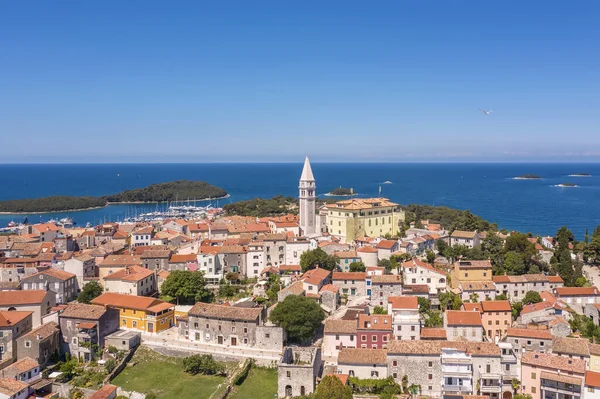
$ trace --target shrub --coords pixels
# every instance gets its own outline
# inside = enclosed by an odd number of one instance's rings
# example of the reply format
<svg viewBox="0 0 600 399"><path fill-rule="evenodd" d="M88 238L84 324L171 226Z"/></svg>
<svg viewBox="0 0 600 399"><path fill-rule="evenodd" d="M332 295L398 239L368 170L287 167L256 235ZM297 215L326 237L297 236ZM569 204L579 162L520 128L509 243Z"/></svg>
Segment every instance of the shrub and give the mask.
<svg viewBox="0 0 600 399"><path fill-rule="evenodd" d="M211 355L193 355L183 359L184 372L194 375L199 374L211 375L218 374L225 374L225 367L214 360Z"/></svg>

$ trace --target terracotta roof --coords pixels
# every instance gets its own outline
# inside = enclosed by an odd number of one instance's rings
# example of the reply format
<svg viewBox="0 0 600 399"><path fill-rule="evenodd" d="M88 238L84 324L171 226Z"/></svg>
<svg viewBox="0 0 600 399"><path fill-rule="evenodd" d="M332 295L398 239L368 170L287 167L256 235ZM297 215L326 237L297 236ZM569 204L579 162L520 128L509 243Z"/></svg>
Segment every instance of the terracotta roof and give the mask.
<svg viewBox="0 0 600 399"><path fill-rule="evenodd" d="M329 319L325 321L324 333L333 334L351 334L356 333L357 329L357 320L339 320Z"/></svg>
<svg viewBox="0 0 600 399"><path fill-rule="evenodd" d="M303 283L302 281L298 281L286 287L281 290L282 293L288 293L294 295L302 295L305 291L303 287Z"/></svg>
<svg viewBox="0 0 600 399"><path fill-rule="evenodd" d="M92 394L88 399L106 399L110 397L116 391L118 387L114 385L108 384L103 386L99 389L99 390Z"/></svg>
<svg viewBox="0 0 600 399"><path fill-rule="evenodd" d="M465 268L490 268L492 267L491 262L490 260L459 260L454 263L454 265L459 267L460 268L464 269Z"/></svg>
<svg viewBox="0 0 600 399"><path fill-rule="evenodd" d="M92 300L92 304L114 307L119 308L142 310L148 310L151 307L164 302L154 298L130 295L107 292Z"/></svg>
<svg viewBox="0 0 600 399"><path fill-rule="evenodd" d="M358 330L375 330L379 331L384 330L392 330L392 315L372 315L360 314L358 320Z"/></svg>
<svg viewBox="0 0 600 399"><path fill-rule="evenodd" d="M372 253L376 253L378 252L376 248L367 246L363 246L365 247L358 248L357 251L357 252Z"/></svg>
<svg viewBox="0 0 600 399"><path fill-rule="evenodd" d="M397 297L391 296L393 297L388 297L388 303L392 304L392 309L407 309L418 310L419 308L418 301L416 296L395 296Z"/></svg>
<svg viewBox="0 0 600 399"><path fill-rule="evenodd" d="M582 374L585 372L586 366L585 361L580 359L571 359L566 357L544 353L536 352L528 352L523 353L521 363L524 364L553 369L560 370L563 372L570 372Z"/></svg>
<svg viewBox="0 0 600 399"><path fill-rule="evenodd" d="M0 378L0 392L10 397L20 392L28 387L28 384L21 381L18 381L12 378Z"/></svg>
<svg viewBox="0 0 600 399"><path fill-rule="evenodd" d="M590 386L600 388L600 373L591 371L586 371L585 376L585 384L586 386Z"/></svg>
<svg viewBox="0 0 600 399"><path fill-rule="evenodd" d="M560 276L556 275L558 276L547 276L549 282L552 283L563 283L564 285L564 281Z"/></svg>
<svg viewBox="0 0 600 399"><path fill-rule="evenodd" d="M463 310L468 311L474 311L481 312L482 308L480 303L472 303L466 302L462 304Z"/></svg>
<svg viewBox="0 0 600 399"><path fill-rule="evenodd" d="M443 328L422 328L421 331L420 335L421 339L444 339L444 341L447 337L446 330Z"/></svg>
<svg viewBox="0 0 600 399"><path fill-rule="evenodd" d="M326 205L327 209L332 209L330 210L338 209L357 210L366 209L370 209L378 207L390 207L399 205L390 201L386 198L351 198L353 199L344 200L336 202L332 204L331 203Z"/></svg>
<svg viewBox="0 0 600 399"><path fill-rule="evenodd" d="M347 385L348 380L349 376L348 374L327 374L338 378L342 383L344 386Z"/></svg>
<svg viewBox="0 0 600 399"><path fill-rule="evenodd" d="M121 270L115 272L104 277L104 280L118 280L132 282L137 282L146 278L154 274L152 271L143 267L133 265L135 266L128 266Z"/></svg>
<svg viewBox="0 0 600 399"><path fill-rule="evenodd" d="M533 312L551 308L553 307L553 303L549 302L538 302L540 303L531 304L524 306L521 312L521 314L527 314Z"/></svg>
<svg viewBox="0 0 600 399"><path fill-rule="evenodd" d="M198 303L192 307L188 313L191 316L226 319L239 320L254 321L258 319L262 313L263 308L246 308L204 303Z"/></svg>
<svg viewBox="0 0 600 399"><path fill-rule="evenodd" d="M22 373L31 370L37 367L39 367L39 363L34 359L30 357L24 357L6 368L5 371L9 373L12 371L17 371L15 372Z"/></svg>
<svg viewBox="0 0 600 399"><path fill-rule="evenodd" d="M79 322L76 327L78 328L85 329L92 329L96 327L98 323L94 322Z"/></svg>
<svg viewBox="0 0 600 399"><path fill-rule="evenodd" d="M508 300L497 300L493 301L483 301L481 302L482 308L484 312L498 312L502 311L507 312L511 312L512 310L510 303Z"/></svg>
<svg viewBox="0 0 600 399"><path fill-rule="evenodd" d="M589 357L589 347L588 349L589 340L582 338L557 337L553 337L552 349L553 353L561 353L580 356L585 356Z"/></svg>
<svg viewBox="0 0 600 399"><path fill-rule="evenodd" d="M142 263L140 257L131 255L110 255L101 261L98 267L112 267L117 266L134 265L138 265Z"/></svg>
<svg viewBox="0 0 600 399"><path fill-rule="evenodd" d="M494 284L490 281L467 281L460 283L460 286L463 291L477 291L494 290L495 288Z"/></svg>
<svg viewBox="0 0 600 399"><path fill-rule="evenodd" d="M393 340L388 344L388 354L414 354L439 356L442 352L442 348L452 348L463 351L472 356L489 356L500 357L501 350L496 344L488 342L445 341L445 340Z"/></svg>
<svg viewBox="0 0 600 399"><path fill-rule="evenodd" d="M165 310L176 307L175 306L175 305L169 302L163 302L159 303L153 305L148 308L148 310L154 313L158 313Z"/></svg>
<svg viewBox="0 0 600 399"><path fill-rule="evenodd" d="M402 267L405 268L410 268L414 267L419 268L423 268L436 273L443 275L447 274L437 269L428 263L424 262L417 258L413 258L413 259L402 263Z"/></svg>
<svg viewBox="0 0 600 399"><path fill-rule="evenodd" d="M225 254L236 254L245 253L247 252L247 248L243 246L235 245L225 245L220 248L220 253Z"/></svg>
<svg viewBox="0 0 600 399"><path fill-rule="evenodd" d="M553 373L546 371L542 371L540 375L541 379L556 381L561 382L568 384L579 385L579 387L582 383L582 378L579 378L566 375L563 374Z"/></svg>
<svg viewBox="0 0 600 399"><path fill-rule="evenodd" d="M552 339L552 335L549 330L545 329L521 328L508 328L506 335L510 337L529 338L539 339L550 340Z"/></svg>
<svg viewBox="0 0 600 399"><path fill-rule="evenodd" d="M497 276L492 276L492 281L495 283L510 283L511 281L511 280L510 276L504 275L495 275Z"/></svg>
<svg viewBox="0 0 600 399"><path fill-rule="evenodd" d="M556 287L555 290L559 297L562 296L596 296L600 294L597 287Z"/></svg>
<svg viewBox="0 0 600 399"><path fill-rule="evenodd" d="M482 321L480 313L475 311L462 311L448 310L446 312L447 322L448 326L482 326Z"/></svg>
<svg viewBox="0 0 600 399"><path fill-rule="evenodd" d="M284 272L287 271L301 271L301 266L299 265L280 265L279 268L279 270Z"/></svg>
<svg viewBox="0 0 600 399"><path fill-rule="evenodd" d="M339 287L336 286L332 284L327 284L320 288L319 294L325 291L330 291L335 293L339 292Z"/></svg>
<svg viewBox="0 0 600 399"><path fill-rule="evenodd" d="M390 250L399 243L395 240L382 240L375 246L379 249L386 249Z"/></svg>
<svg viewBox="0 0 600 399"><path fill-rule="evenodd" d="M402 282L402 276L398 275L374 275L370 277L373 284L401 284Z"/></svg>
<svg viewBox="0 0 600 399"><path fill-rule="evenodd" d="M152 226L148 226L141 228L136 231L132 232L133 235L145 235L152 234L154 231L154 227Z"/></svg>
<svg viewBox="0 0 600 399"><path fill-rule="evenodd" d="M404 285L403 288L403 292L406 294L427 294L429 293L429 289L427 285L425 284L416 284L412 285Z"/></svg>
<svg viewBox="0 0 600 399"><path fill-rule="evenodd" d="M333 254L339 258L343 259L348 258L358 258L356 251L335 251Z"/></svg>
<svg viewBox="0 0 600 399"><path fill-rule="evenodd" d="M333 272L332 276L332 280L360 280L364 281L366 277L366 272Z"/></svg>
<svg viewBox="0 0 600 399"><path fill-rule="evenodd" d="M31 316L34 313L30 311L0 311L0 327L7 327L12 326Z"/></svg>
<svg viewBox="0 0 600 399"><path fill-rule="evenodd" d="M387 364L387 350L383 349L354 348L342 348L338 355L338 364L366 364L370 365L377 364Z"/></svg>
<svg viewBox="0 0 600 399"><path fill-rule="evenodd" d="M36 278L41 275L44 275L56 278L63 281L66 281L70 279L76 278L75 274L60 270L53 268L51 268L46 270L39 272L27 277L26 279Z"/></svg>
<svg viewBox="0 0 600 399"><path fill-rule="evenodd" d="M60 315L59 317L70 318L74 318L90 320L99 320L106 312L104 306L87 304L81 303L70 303Z"/></svg>
<svg viewBox="0 0 600 399"><path fill-rule="evenodd" d="M139 257L142 259L157 259L155 258L162 259L169 258L171 255L171 251L167 249L149 249L151 250L146 250L141 253Z"/></svg>
<svg viewBox="0 0 600 399"><path fill-rule="evenodd" d="M475 231L467 231L455 230L451 235L452 238L456 238L473 239L477 234L477 232Z"/></svg>
<svg viewBox="0 0 600 399"><path fill-rule="evenodd" d="M330 273L328 270L320 268L316 268L314 269L308 270L303 274L302 278L306 283L318 285L324 280L329 277Z"/></svg>
<svg viewBox="0 0 600 399"><path fill-rule="evenodd" d="M53 322L49 322L36 328L23 336L24 337L28 337L37 339L38 335L39 335L41 341L52 336L60 332L60 329L57 323Z"/></svg>
<svg viewBox="0 0 600 399"><path fill-rule="evenodd" d="M41 304L45 299L48 292L43 290L31 290L23 291L17 290L13 291L9 290L10 291L0 291L0 306L22 305L33 304Z"/></svg>
<svg viewBox="0 0 600 399"><path fill-rule="evenodd" d="M173 254L170 259L168 263L180 263L193 262L197 261L197 258L195 254Z"/></svg>

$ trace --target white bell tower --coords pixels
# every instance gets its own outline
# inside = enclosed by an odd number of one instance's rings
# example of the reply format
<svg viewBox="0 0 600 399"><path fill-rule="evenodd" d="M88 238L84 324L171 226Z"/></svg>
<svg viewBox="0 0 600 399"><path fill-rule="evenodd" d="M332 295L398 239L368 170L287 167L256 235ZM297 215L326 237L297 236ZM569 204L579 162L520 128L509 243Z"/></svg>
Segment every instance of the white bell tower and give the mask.
<svg viewBox="0 0 600 399"><path fill-rule="evenodd" d="M310 158L306 157L299 183L299 221L300 227L304 236L308 236L316 233L316 186L309 159Z"/></svg>

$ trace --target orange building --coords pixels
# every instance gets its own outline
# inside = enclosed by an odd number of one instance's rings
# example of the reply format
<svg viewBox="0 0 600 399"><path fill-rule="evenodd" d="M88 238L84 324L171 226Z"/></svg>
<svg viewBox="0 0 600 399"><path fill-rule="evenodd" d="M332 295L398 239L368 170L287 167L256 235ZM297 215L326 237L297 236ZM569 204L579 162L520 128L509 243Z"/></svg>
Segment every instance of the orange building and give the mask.
<svg viewBox="0 0 600 399"><path fill-rule="evenodd" d="M121 328L137 330L150 333L158 333L167 329L174 325L174 311L175 305L153 298L114 293L108 292L92 300L92 304L118 309L120 313L120 324Z"/></svg>
<svg viewBox="0 0 600 399"><path fill-rule="evenodd" d="M508 328L510 328L512 323L512 309L508 300L500 300L496 301L481 301L481 310L483 326L489 339L493 340L497 338L499 341L506 333Z"/></svg>

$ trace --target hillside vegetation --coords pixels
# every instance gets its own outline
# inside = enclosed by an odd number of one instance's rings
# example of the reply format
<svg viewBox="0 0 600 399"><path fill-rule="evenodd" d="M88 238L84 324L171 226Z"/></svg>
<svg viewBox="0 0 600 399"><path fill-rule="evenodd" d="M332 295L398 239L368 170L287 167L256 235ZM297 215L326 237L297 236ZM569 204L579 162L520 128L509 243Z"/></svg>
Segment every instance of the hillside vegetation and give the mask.
<svg viewBox="0 0 600 399"><path fill-rule="evenodd" d="M194 181L181 180L177 181L157 184L144 188L129 190L117 194L99 197L85 196L53 196L40 198L0 201L0 212L11 213L44 212L71 211L105 206L111 203L122 202L157 202L193 199L197 200L223 197L227 195L226 191L220 188L201 181Z"/></svg>
<svg viewBox="0 0 600 399"><path fill-rule="evenodd" d="M254 199L241 201L224 205L224 209L227 215L251 216L256 217L276 216L288 214L297 214L297 199L290 197L284 197L280 195L269 199L256 198Z"/></svg>

